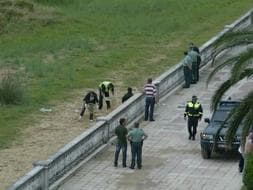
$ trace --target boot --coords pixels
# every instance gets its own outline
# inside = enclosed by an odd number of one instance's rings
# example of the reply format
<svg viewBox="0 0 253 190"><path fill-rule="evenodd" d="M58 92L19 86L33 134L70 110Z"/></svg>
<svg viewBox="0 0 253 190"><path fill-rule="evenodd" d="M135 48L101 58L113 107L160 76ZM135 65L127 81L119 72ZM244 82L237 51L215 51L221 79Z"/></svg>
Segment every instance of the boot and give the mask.
<svg viewBox="0 0 253 190"><path fill-rule="evenodd" d="M90 113L90 121L93 121L93 113Z"/></svg>

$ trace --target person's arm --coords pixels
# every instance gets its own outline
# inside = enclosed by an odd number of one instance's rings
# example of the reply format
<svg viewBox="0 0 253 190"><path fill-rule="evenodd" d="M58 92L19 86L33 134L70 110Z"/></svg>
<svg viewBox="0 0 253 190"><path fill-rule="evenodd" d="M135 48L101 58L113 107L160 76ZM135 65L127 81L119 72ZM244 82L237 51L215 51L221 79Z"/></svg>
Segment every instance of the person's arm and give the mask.
<svg viewBox="0 0 253 190"><path fill-rule="evenodd" d="M188 105L188 101L185 109L184 118L185 119L186 119L189 109Z"/></svg>
<svg viewBox="0 0 253 190"><path fill-rule="evenodd" d="M145 140L149 137L148 136L143 130L143 140Z"/></svg>
<svg viewBox="0 0 253 190"><path fill-rule="evenodd" d="M203 115L203 110L201 105L200 103L199 110L199 120L201 120Z"/></svg>
<svg viewBox="0 0 253 190"><path fill-rule="evenodd" d="M111 90L113 96L114 94L114 86L111 82Z"/></svg>
<svg viewBox="0 0 253 190"><path fill-rule="evenodd" d="M132 131L130 131L129 133L128 131L127 138L131 143L132 139Z"/></svg>

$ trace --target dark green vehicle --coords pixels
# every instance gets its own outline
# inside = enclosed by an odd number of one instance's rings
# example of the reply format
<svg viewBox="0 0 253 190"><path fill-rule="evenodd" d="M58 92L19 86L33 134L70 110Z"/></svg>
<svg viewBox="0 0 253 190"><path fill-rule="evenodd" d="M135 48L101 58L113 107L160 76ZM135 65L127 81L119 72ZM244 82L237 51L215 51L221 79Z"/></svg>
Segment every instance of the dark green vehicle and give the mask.
<svg viewBox="0 0 253 190"><path fill-rule="evenodd" d="M203 131L200 135L201 152L203 159L207 159L211 158L211 154L214 152L223 153L229 151L238 151L238 149L240 145L240 141L242 130L243 129L239 127L237 131L231 146L230 148L227 147L226 142L227 142L225 137L227 129L228 123L224 123L226 120L228 116L232 109L240 104L240 102L238 101L221 101L218 108L213 114L211 118L212 119L206 118L205 117L205 122L209 124L208 125ZM220 128L223 124L224 124L224 126L220 131L217 137L217 143L215 147L215 137Z"/></svg>

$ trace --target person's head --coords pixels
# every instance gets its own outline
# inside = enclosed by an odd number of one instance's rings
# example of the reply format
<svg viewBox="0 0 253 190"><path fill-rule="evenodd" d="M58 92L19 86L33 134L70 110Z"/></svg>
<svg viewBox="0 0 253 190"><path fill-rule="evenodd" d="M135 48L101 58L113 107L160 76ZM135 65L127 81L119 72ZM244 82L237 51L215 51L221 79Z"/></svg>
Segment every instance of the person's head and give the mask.
<svg viewBox="0 0 253 190"><path fill-rule="evenodd" d="M191 42L190 44L189 42L189 50L192 50L194 46L195 45Z"/></svg>
<svg viewBox="0 0 253 190"><path fill-rule="evenodd" d="M187 51L184 51L184 54L185 56L189 54L188 53Z"/></svg>
<svg viewBox="0 0 253 190"><path fill-rule="evenodd" d="M108 86L109 89L112 89L113 88L113 84L111 83L109 83Z"/></svg>
<svg viewBox="0 0 253 190"><path fill-rule="evenodd" d="M139 123L137 122L134 123L134 128L139 128Z"/></svg>
<svg viewBox="0 0 253 190"><path fill-rule="evenodd" d="M148 78L147 81L148 84L151 84L152 82L152 78Z"/></svg>
<svg viewBox="0 0 253 190"><path fill-rule="evenodd" d="M124 118L120 118L119 123L121 124L119 125L125 126L126 122L126 119Z"/></svg>
<svg viewBox="0 0 253 190"><path fill-rule="evenodd" d="M132 88L130 87L128 87L127 91L130 93L132 93Z"/></svg>
<svg viewBox="0 0 253 190"><path fill-rule="evenodd" d="M197 102L197 97L198 96L194 95L192 97L192 102L195 102L193 103Z"/></svg>

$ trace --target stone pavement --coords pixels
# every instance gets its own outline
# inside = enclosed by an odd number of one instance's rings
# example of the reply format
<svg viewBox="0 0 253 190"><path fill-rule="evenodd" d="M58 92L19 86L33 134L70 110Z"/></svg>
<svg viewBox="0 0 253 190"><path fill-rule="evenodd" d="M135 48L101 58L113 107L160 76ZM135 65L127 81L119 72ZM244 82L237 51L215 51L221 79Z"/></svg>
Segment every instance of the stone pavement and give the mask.
<svg viewBox="0 0 253 190"><path fill-rule="evenodd" d="M181 89L161 102L157 106L155 114L156 122L142 122L141 125L149 136L144 143L143 152L143 169L139 170L138 169L132 170L128 168L122 168L121 164L121 156L119 159L119 167L114 169L113 160L115 147L112 145L107 149L85 164L61 186L57 189L62 190L150 190L154 189L165 190L239 190L242 185L242 175L238 173L238 157L234 155L225 156L219 155L212 156L213 159L205 160L201 157L199 132L207 125L202 120L199 124L197 140L193 141L188 140L188 136L186 127L186 123L183 118L185 102L190 99L194 93L198 96L204 110L204 114L203 118L210 117L209 105L211 96L215 90L228 74L228 69L221 71L214 78L208 88L206 88L205 80L211 68L205 68L201 73L200 82L189 89ZM237 99L247 89L252 89L253 84L253 80L245 80L228 93L233 99ZM128 146L128 165L130 165L131 156L130 153L130 146Z"/></svg>

